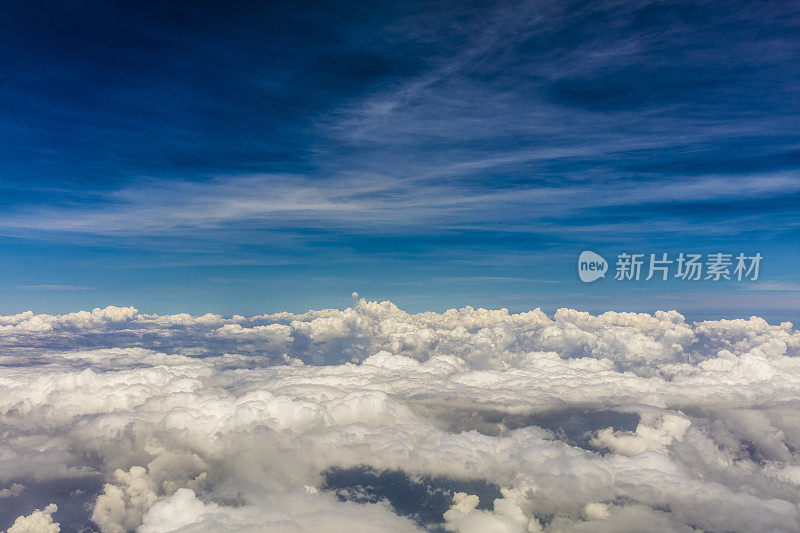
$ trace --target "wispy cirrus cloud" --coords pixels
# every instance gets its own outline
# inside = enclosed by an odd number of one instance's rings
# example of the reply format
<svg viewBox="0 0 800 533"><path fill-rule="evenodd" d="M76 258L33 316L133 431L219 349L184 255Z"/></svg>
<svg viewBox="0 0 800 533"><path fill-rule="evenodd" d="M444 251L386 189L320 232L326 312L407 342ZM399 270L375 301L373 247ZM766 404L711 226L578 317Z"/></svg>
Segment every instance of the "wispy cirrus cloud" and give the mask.
<svg viewBox="0 0 800 533"><path fill-rule="evenodd" d="M782 173L758 177L707 176L686 180L631 181L619 179L614 183L576 183L508 188L483 188L464 182L444 184L434 178L402 180L385 176L355 177L314 180L302 176L270 175L223 177L204 182L149 180L104 196L102 201L88 205L20 209L0 216L0 227L7 231L73 233L104 235L172 235L224 228L237 228L244 231L314 228L333 228L344 233L395 233L399 231L430 232L444 231L481 224L483 229L502 227L545 233L559 233L558 221L563 219L570 231L600 230L608 222L598 222L597 217L606 209L631 207L642 208L716 202L752 201L794 196L800 193L800 179L792 173ZM666 214L649 218L645 225L636 217L628 229L635 234L647 229L658 232L659 219L665 230L682 225L682 217ZM592 211L593 217L580 219L580 214ZM704 231L701 223L691 223L697 231ZM614 231L625 231L626 224L621 224ZM743 225L742 230L753 229Z"/></svg>
<svg viewBox="0 0 800 533"><path fill-rule="evenodd" d="M20 285L16 287L22 289L45 290L69 291L78 290L92 290L92 287L85 286L81 286L65 284L36 284L32 285Z"/></svg>
<svg viewBox="0 0 800 533"><path fill-rule="evenodd" d="M191 12L160 6L155 17L147 5L105 7L88 18L64 8L50 18L39 44L8 59L9 82L0 89L8 105L0 150L6 172L0 231L14 254L20 243L53 251L71 245L93 256L93 265L216 265L223 271L243 265L315 265L349 280L347 290L394 268L407 272L410 263L429 269L417 275L432 279L451 268L454 255L465 264L501 264L506 251L526 258L555 248L565 257L587 242L595 247L736 248L760 249L768 258L783 254L800 232L797 142L800 14L787 2L637 2L507 2L439 5L375 3L356 9L334 3L301 12L279 2L228 8L210 5ZM2 22L12 51L26 37L23 28L40 28L39 14L21 5ZM59 42L62 34L90 35L104 47ZM491 275L522 279L542 277L525 271L494 271ZM69 263L82 254L63 253L58 267L83 271ZM135 249L147 255L147 261L117 260ZM352 275L353 264L381 266ZM785 266L769 275L792 279Z"/></svg>
<svg viewBox="0 0 800 533"><path fill-rule="evenodd" d="M800 292L800 283L783 281L766 281L762 282L751 284L744 287L745 289L753 291L766 291L789 292Z"/></svg>
<svg viewBox="0 0 800 533"><path fill-rule="evenodd" d="M198 174L134 180L55 207L23 203L12 206L0 220L6 232L157 235L223 228L247 231L333 228L344 233L412 231L448 231L454 228L505 227L552 234L555 226L601 234L607 225L638 236L644 226L662 234L689 224L707 234L720 219L672 209L708 202L725 205L743 231L756 227L781 231L799 223L789 210L776 206L779 217L741 202L795 198L800 181L789 163L798 146L792 135L796 114L785 107L783 95L792 94L792 77L770 78L769 68L783 67L798 43L786 32L767 38L752 26L791 28L794 20L777 10L754 22L748 17L752 4L711 12L711 6L667 6L648 2L576 4L517 2L482 6L454 6L446 15L435 10L411 11L372 28L378 44L374 56L358 58L376 69L376 79L319 108L302 141L309 172L231 173L221 167ZM340 28L339 55L355 60L363 37L346 24ZM408 62L392 70L390 58L398 49L407 51ZM630 224L610 220L627 213ZM277 92L283 82L267 85ZM302 51L316 65L312 51ZM702 23L703 34L691 30Z"/></svg>

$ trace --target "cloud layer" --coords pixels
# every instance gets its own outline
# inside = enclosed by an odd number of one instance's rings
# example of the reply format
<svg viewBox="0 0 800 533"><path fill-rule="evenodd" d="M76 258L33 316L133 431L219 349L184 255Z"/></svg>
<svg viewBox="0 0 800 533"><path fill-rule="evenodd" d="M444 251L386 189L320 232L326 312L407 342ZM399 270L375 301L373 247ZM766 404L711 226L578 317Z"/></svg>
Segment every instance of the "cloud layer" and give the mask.
<svg viewBox="0 0 800 533"><path fill-rule="evenodd" d="M278 531L451 531L459 532L634 531L646 521L652 531L797 531L800 527L800 409L800 335L790 322L773 326L758 318L687 323L678 312L589 314L564 308L549 317L538 309L524 313L468 308L408 315L390 302L357 301L353 308L245 317L150 315L119 306L62 315L21 314L0 317L0 504L14 516L0 515L9 531L73 531L81 524L103 532ZM377 494L376 484L356 479L365 472L401 472L412 484L424 479L428 491L446 496L447 505L437 516L408 510L402 488ZM361 472L347 487L331 488L330 472ZM86 501L83 518L59 512L71 498ZM467 481L495 488L492 497L469 492ZM58 501L54 487L67 484L70 496Z"/></svg>

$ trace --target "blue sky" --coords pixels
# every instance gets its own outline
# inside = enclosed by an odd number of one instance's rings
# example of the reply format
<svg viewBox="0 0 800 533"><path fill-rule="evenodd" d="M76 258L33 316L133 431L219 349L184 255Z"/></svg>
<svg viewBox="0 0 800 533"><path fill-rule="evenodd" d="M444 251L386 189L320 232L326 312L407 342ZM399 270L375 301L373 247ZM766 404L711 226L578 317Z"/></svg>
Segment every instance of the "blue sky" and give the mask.
<svg viewBox="0 0 800 533"><path fill-rule="evenodd" d="M556 2L278 3L21 2L7 7L0 23L0 273L0 312L61 312L106 305L133 305L143 311L246 314L348 305L353 290L371 299L389 299L411 311L469 305L513 309L572 307L589 311L677 309L691 317L764 315L772 320L800 320L800 135L800 4L793 2ZM583 249L596 250L612 262L617 253L760 252L764 257L759 282L579 282L575 262Z"/></svg>

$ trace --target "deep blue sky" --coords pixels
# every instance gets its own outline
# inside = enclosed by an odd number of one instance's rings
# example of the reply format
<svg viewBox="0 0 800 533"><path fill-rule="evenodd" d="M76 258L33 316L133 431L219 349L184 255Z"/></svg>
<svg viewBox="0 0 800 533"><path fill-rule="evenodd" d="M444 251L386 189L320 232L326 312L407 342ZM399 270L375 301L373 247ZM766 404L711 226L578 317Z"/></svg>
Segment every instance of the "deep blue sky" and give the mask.
<svg viewBox="0 0 800 533"><path fill-rule="evenodd" d="M468 305L513 309L572 307L593 311L676 309L691 316L720 315L800 319L800 2L566 2L346 2L19 2L6 5L0 21L0 312L61 312L106 305L133 305L146 312L211 312L248 314L347 305L353 289L371 299L390 299L410 311ZM616 282L608 278L587 286L578 280L574 261L583 249L597 250L612 261L618 252L760 252L764 257L760 283Z"/></svg>

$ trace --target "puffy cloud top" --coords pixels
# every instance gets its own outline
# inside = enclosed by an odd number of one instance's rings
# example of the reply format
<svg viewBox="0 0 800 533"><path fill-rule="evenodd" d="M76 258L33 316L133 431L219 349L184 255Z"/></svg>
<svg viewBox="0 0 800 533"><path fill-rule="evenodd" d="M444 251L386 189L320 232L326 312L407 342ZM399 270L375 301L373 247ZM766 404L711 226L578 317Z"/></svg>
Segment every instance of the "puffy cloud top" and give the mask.
<svg viewBox="0 0 800 533"><path fill-rule="evenodd" d="M104 533L131 531L309 531L325 526L327 531L417 531L433 526L453 531L626 531L645 521L664 531L800 531L800 409L800 335L789 322L773 326L760 319L689 323L677 312L589 314L563 308L551 317L537 309L525 313L467 308L439 313L407 314L389 302L357 301L353 308L243 317L141 314L134 308L116 307L56 316L27 313L0 317L0 420L5 438L0 443L0 496L5 507L22 509L28 481L81 486L81 479L101 479L99 492L88 494L90 511L85 518ZM325 486L330 469L400 470L415 479L480 480L498 488L503 497L484 502L474 493L454 491L437 524L422 523L418 514L403 512L391 493L375 497L361 484L335 494ZM56 506L42 500L43 510L9 519L8 531L58 531Z"/></svg>

